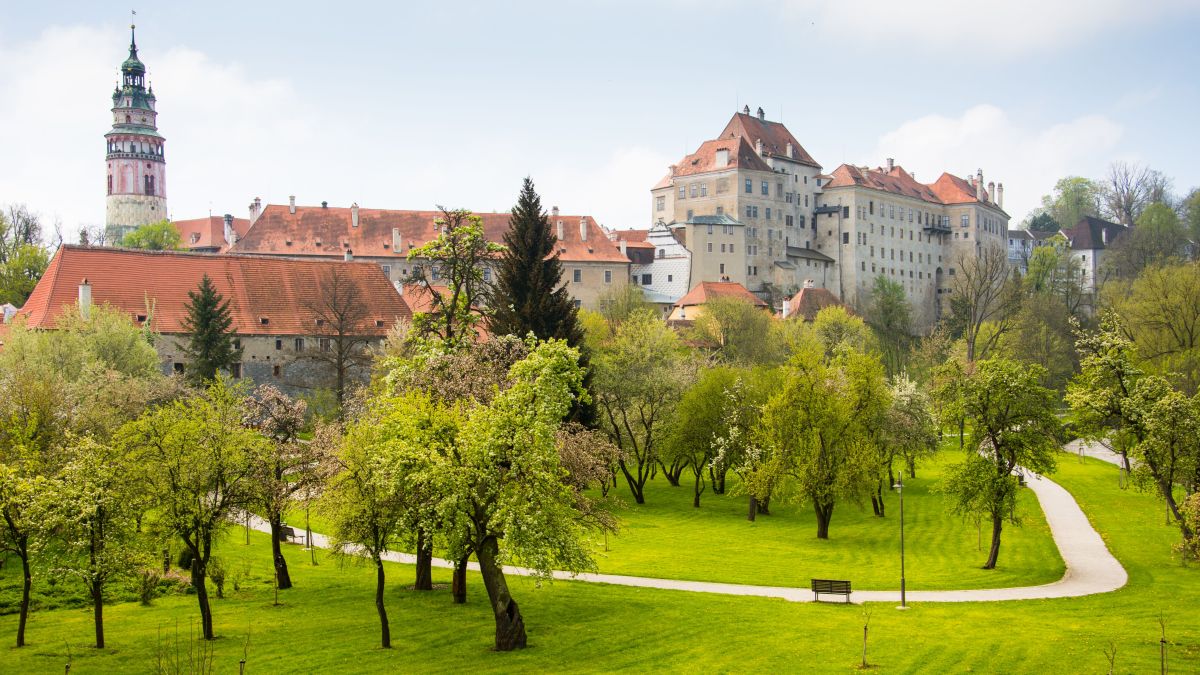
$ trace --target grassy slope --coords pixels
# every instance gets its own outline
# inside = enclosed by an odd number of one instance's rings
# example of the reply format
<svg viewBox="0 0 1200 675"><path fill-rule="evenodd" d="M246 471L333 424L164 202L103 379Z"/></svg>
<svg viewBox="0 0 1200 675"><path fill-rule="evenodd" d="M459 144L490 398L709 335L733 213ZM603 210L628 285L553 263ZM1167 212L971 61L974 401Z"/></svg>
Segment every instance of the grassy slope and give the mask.
<svg viewBox="0 0 1200 675"><path fill-rule="evenodd" d="M260 672L370 671L399 670L407 672L468 670L472 672L658 670L809 670L844 673L858 663L862 632L862 607L794 604L781 601L566 583L535 588L530 580L509 580L526 618L532 647L518 654L490 653L491 622L478 578L472 576L468 606L452 606L445 591L419 595L398 587L411 580L411 567L388 566L393 583L388 593L395 650L378 650L370 570L359 567L339 568L327 559L313 569L297 546L287 547L298 587L284 594L285 606L272 608L266 539L256 534L252 547L240 545L240 532L221 548L235 569L247 554L261 576L234 598L216 602L216 625L223 637L215 643L218 670L230 673L242 656L241 635L252 628L249 667ZM1117 672L1150 672L1158 667L1158 615L1166 616L1173 672L1200 671L1200 569L1181 567L1170 555L1178 530L1163 525L1161 505L1150 495L1117 489L1115 467L1064 456L1058 479L1073 492L1130 573L1130 585L1118 592L1087 598L1007 603L920 605L902 614L887 604L871 605L871 660L885 672L1106 672L1102 648L1117 641ZM91 636L88 610L62 610L34 615L30 629L31 646L22 651L0 646L0 671L60 672L66 660L63 640L71 641L75 658L72 673L153 670L155 634L179 624L183 633L196 614L194 597L163 599L153 609L126 603L107 608L110 649L102 653L84 647ZM0 635L9 643L17 618L0 616ZM447 573L435 569L435 581L445 583Z"/></svg>
<svg viewBox="0 0 1200 675"><path fill-rule="evenodd" d="M885 494L887 518L874 517L869 504L840 503L835 510L828 541L815 539L816 525L811 505L790 500L771 504L771 516L761 516L753 523L746 521L747 497L704 493L700 510L692 507L692 486L670 487L661 477L647 485L647 504L639 506L627 499L628 506L620 511L622 528L618 536L609 538L609 551L597 545L597 562L604 573L764 585L807 586L811 578L847 578L860 590L899 588L899 512L896 492ZM909 589L987 588L1049 583L1062 577L1064 567L1034 494L1026 490L1019 495L1023 526L1006 528L1002 540L1002 556L997 571L981 570L990 536L990 525L984 528L981 552L977 526L947 513L947 497L932 490L948 464L959 460L959 451L945 451L919 468L917 480L906 480L905 511L906 573ZM624 500L628 492L623 479L617 492Z"/></svg>

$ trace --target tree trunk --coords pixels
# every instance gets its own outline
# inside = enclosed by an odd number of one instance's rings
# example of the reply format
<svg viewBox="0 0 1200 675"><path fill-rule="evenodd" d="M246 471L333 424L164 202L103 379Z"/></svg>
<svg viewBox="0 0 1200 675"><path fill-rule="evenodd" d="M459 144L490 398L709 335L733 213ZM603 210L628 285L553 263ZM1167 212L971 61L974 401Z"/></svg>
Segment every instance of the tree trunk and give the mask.
<svg viewBox="0 0 1200 675"><path fill-rule="evenodd" d="M491 603L496 623L495 640L495 650L500 651L511 651L526 646L527 640L524 624L517 603L511 598L502 568L497 562L498 544L495 537L488 536L481 543L476 553L484 583Z"/></svg>
<svg viewBox="0 0 1200 675"><path fill-rule="evenodd" d="M911 457L906 458L906 462L908 473L910 479L916 479L915 464L915 459Z"/></svg>
<svg viewBox="0 0 1200 675"><path fill-rule="evenodd" d="M381 558L376 554L374 561L377 569L376 582L375 603L381 624L381 647L387 649L391 647L390 638L390 628L384 603L385 573Z"/></svg>
<svg viewBox="0 0 1200 675"><path fill-rule="evenodd" d="M213 629L212 614L206 587L206 561L202 561L200 556L193 550L194 555L192 563L191 578L193 586L196 591L202 622L202 632L204 639L211 640L215 638Z"/></svg>
<svg viewBox="0 0 1200 675"><path fill-rule="evenodd" d="M90 584L93 604L94 625L96 644L96 649L103 649L105 645L103 623L103 604L102 585L100 581L95 581Z"/></svg>
<svg viewBox="0 0 1200 675"><path fill-rule="evenodd" d="M629 471L624 460L619 460L619 465L623 474L626 479L636 504L645 504L643 487L644 483L640 483Z"/></svg>
<svg viewBox="0 0 1200 675"><path fill-rule="evenodd" d="M749 498L748 509L748 515L747 517L750 522L754 522L758 511L758 501L752 494Z"/></svg>
<svg viewBox="0 0 1200 675"><path fill-rule="evenodd" d="M814 499L814 510L817 520L817 539L829 539L829 527L834 507L834 503L822 504Z"/></svg>
<svg viewBox="0 0 1200 675"><path fill-rule="evenodd" d="M19 554L22 562L23 583L18 626L16 647L21 647L25 645L25 633L30 606L31 590L31 574L26 543L27 537L22 537L18 547L20 550Z"/></svg>
<svg viewBox="0 0 1200 675"><path fill-rule="evenodd" d="M769 512L770 495L768 495L758 500L757 509L758 514L767 516L771 515L770 510Z"/></svg>
<svg viewBox="0 0 1200 675"><path fill-rule="evenodd" d="M469 558L469 553L455 562L453 571L451 589L453 604L465 604L467 593L466 575Z"/></svg>
<svg viewBox="0 0 1200 675"><path fill-rule="evenodd" d="M700 508L700 498L703 491L703 479L702 481L703 471L695 471L694 495L693 504L694 508Z"/></svg>
<svg viewBox="0 0 1200 675"><path fill-rule="evenodd" d="M1003 520L1002 516L993 516L992 537L988 559L983 568L986 569L995 569L1000 548L1002 527L1003 527Z"/></svg>
<svg viewBox="0 0 1200 675"><path fill-rule="evenodd" d="M673 472L673 466L669 467L660 460L659 459L658 464L671 487L680 487L679 472Z"/></svg>
<svg viewBox="0 0 1200 675"><path fill-rule="evenodd" d="M1169 510L1175 521L1180 527L1184 540L1188 540L1192 538L1192 533L1185 519L1180 512L1178 505L1173 493L1173 486L1169 483L1164 485L1161 480L1159 486Z"/></svg>
<svg viewBox="0 0 1200 675"><path fill-rule="evenodd" d="M416 555L416 576L413 590L422 591L429 591L433 590L431 565L432 567L432 538L428 536L423 528L417 528Z"/></svg>
<svg viewBox="0 0 1200 675"><path fill-rule="evenodd" d="M286 561L282 553L281 541L282 521L281 514L275 513L269 515L270 526L271 530L272 550L278 588L282 590L291 588L292 584Z"/></svg>
<svg viewBox="0 0 1200 675"><path fill-rule="evenodd" d="M870 498L873 511L873 515L877 517L882 517L881 508L878 497L873 493Z"/></svg>

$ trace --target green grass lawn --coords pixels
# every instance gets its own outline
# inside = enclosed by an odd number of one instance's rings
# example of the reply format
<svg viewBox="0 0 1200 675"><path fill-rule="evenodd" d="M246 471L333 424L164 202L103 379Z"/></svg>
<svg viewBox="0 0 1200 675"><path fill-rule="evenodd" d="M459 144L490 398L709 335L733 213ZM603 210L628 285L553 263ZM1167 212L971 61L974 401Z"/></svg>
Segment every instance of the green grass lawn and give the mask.
<svg viewBox="0 0 1200 675"><path fill-rule="evenodd" d="M536 586L530 579L509 579L528 626L531 647L519 653L501 654L490 652L492 622L480 582L472 575L467 606L452 606L447 590L418 593L401 588L412 581L412 567L390 565L387 600L393 627L394 650L378 650L378 627L372 603L373 576L366 567L340 567L326 558L314 568L297 545L285 548L297 587L282 594L284 605L273 608L267 538L255 534L249 547L234 530L219 549L233 571L250 567L239 592L213 604L219 638L213 645L217 672L236 672L247 632L251 635L247 672L400 672L689 671L788 671L845 672L853 669L860 658L863 608L564 582ZM1163 525L1163 505L1151 495L1118 489L1116 467L1064 454L1057 479L1073 493L1131 575L1129 586L1117 592L1084 598L998 603L924 604L900 613L889 603L870 604L870 660L882 672L1107 672L1103 650L1112 640L1117 645L1116 672L1158 672L1158 616L1166 619L1172 672L1200 671L1200 569L1182 567L1171 551L1179 530ZM101 652L87 647L92 636L88 608L38 612L31 618L27 648L0 647L0 672L63 672L69 642L73 659L72 674L153 671L158 634L186 633L198 614L192 595L159 599L153 608L127 603L106 607L109 648ZM17 617L0 615L0 640L11 645ZM435 582L447 583L447 571L435 570ZM722 567L740 564L736 556ZM9 565L0 574L13 575Z"/></svg>
<svg viewBox="0 0 1200 675"><path fill-rule="evenodd" d="M899 497L894 491L885 494L886 518L875 517L868 502L860 506L847 502L836 506L828 540L816 539L816 523L811 504L788 500L771 502L771 515L747 521L747 497L740 495L715 495L706 490L699 509L692 507L692 485L671 488L661 476L647 484L645 505L634 504L622 477L616 492L627 504L618 512L622 522L619 534L608 538L608 552L598 540L595 554L602 573L751 584L807 587L811 578L851 579L856 589L899 589ZM1045 584L1060 579L1065 569L1033 492L1021 491L1018 509L1024 520L1022 527L1008 526L1003 533L1001 562L996 570L984 570L991 525L986 523L981 537L977 526L947 512L948 498L934 490L948 464L959 461L959 450L945 450L918 468L918 478L905 481L906 576L909 589L963 589Z"/></svg>

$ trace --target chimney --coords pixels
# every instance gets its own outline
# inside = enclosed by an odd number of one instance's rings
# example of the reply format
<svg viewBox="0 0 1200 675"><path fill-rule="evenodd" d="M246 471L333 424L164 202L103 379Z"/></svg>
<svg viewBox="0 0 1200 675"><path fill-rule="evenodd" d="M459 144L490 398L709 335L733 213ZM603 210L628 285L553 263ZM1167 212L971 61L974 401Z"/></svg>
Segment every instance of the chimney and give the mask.
<svg viewBox="0 0 1200 675"><path fill-rule="evenodd" d="M561 242L564 238L564 226L562 220L556 220L557 235L557 239ZM557 215L557 208L555 208L555 215Z"/></svg>
<svg viewBox="0 0 1200 675"><path fill-rule="evenodd" d="M997 205L1000 209L1003 209L1003 199L1004 193L1003 184L999 183L997 186L997 197L996 201Z"/></svg>
<svg viewBox="0 0 1200 675"><path fill-rule="evenodd" d="M981 169L977 169L977 173L975 183L976 197L977 201L983 201L983 175Z"/></svg>
<svg viewBox="0 0 1200 675"><path fill-rule="evenodd" d="M810 289L815 288L815 281L812 279L805 279L803 284L803 288Z"/></svg>
<svg viewBox="0 0 1200 675"><path fill-rule="evenodd" d="M887 171L890 175L894 167L894 158L887 158L886 161Z"/></svg>
<svg viewBox="0 0 1200 675"><path fill-rule="evenodd" d="M353 260L353 254L351 249L347 248L344 253L344 261L348 262Z"/></svg>
<svg viewBox="0 0 1200 675"><path fill-rule="evenodd" d="M233 216L230 214L224 214L224 233L225 241L230 245L237 244L237 233L233 226Z"/></svg>
<svg viewBox="0 0 1200 675"><path fill-rule="evenodd" d="M586 216L581 216L579 223L580 231L580 237L581 241L586 242L587 238L587 233L588 227L587 223Z"/></svg>
<svg viewBox="0 0 1200 675"><path fill-rule="evenodd" d="M988 192L988 202L995 204L995 182L988 182L987 188Z"/></svg>
<svg viewBox="0 0 1200 675"><path fill-rule="evenodd" d="M84 278L78 288L78 304L81 317L88 319L90 315L90 310L92 299L92 288L87 278Z"/></svg>
<svg viewBox="0 0 1200 675"><path fill-rule="evenodd" d="M1108 241L1107 232L1107 228L1103 227L1101 229L1101 236L1102 244L1107 246Z"/></svg>
<svg viewBox="0 0 1200 675"><path fill-rule="evenodd" d="M789 141L786 145L786 156L789 158L794 158L793 149L793 144Z"/></svg>
<svg viewBox="0 0 1200 675"><path fill-rule="evenodd" d="M755 148L756 154L761 157L763 154L763 143L761 138L756 139Z"/></svg>
<svg viewBox="0 0 1200 675"><path fill-rule="evenodd" d="M251 204L249 209L250 215L249 219L251 225L255 223L261 212L261 199L257 196Z"/></svg>
<svg viewBox="0 0 1200 675"><path fill-rule="evenodd" d="M623 237L618 243L620 252L622 256L627 256L627 246L626 241Z"/></svg>
<svg viewBox="0 0 1200 675"><path fill-rule="evenodd" d="M289 214L296 214L296 197L293 195L289 197Z"/></svg>
<svg viewBox="0 0 1200 675"><path fill-rule="evenodd" d="M351 207L352 223L352 227L357 228L359 225L359 208L356 202L354 202Z"/></svg>
<svg viewBox="0 0 1200 675"><path fill-rule="evenodd" d="M785 297L782 302L782 317L786 318L790 315L791 311L791 297Z"/></svg>
<svg viewBox="0 0 1200 675"><path fill-rule="evenodd" d="M743 108L743 114L747 114L747 115L751 112L747 104Z"/></svg>
<svg viewBox="0 0 1200 675"><path fill-rule="evenodd" d="M402 248L402 239L399 228L392 228L392 249L394 253L399 253Z"/></svg>
<svg viewBox="0 0 1200 675"><path fill-rule="evenodd" d="M759 120L765 120L765 114L763 109L760 105L760 107L758 107L756 113Z"/></svg>

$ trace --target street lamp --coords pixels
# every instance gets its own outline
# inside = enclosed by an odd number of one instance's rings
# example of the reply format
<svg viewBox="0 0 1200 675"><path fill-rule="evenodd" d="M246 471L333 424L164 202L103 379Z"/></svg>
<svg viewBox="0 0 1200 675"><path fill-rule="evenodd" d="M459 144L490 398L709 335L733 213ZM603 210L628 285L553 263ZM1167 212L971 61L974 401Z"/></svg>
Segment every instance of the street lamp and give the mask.
<svg viewBox="0 0 1200 675"><path fill-rule="evenodd" d="M903 468L901 468L898 482L892 487L899 492L900 525L901 581L901 606L896 609L906 610L908 608L906 604L905 554L904 551L904 518L903 479Z"/></svg>

